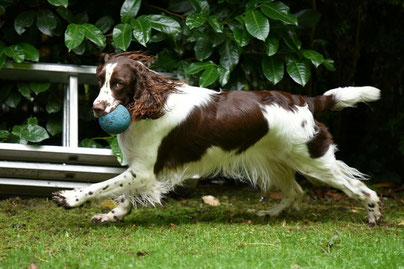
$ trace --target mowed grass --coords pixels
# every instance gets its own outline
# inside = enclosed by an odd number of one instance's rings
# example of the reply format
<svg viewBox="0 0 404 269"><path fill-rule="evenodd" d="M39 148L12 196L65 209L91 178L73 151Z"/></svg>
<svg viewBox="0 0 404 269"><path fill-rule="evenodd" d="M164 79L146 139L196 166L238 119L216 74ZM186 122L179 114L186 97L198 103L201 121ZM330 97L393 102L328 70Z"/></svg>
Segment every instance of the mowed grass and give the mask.
<svg viewBox="0 0 404 269"><path fill-rule="evenodd" d="M300 212L286 213L275 219L255 216L254 211L268 208L280 201L272 198L265 202L259 201L262 194L245 186L231 187L214 185L212 186L201 186L180 198L167 198L162 206L155 208L140 208L129 215L124 222L102 226L97 226L89 221L91 216L107 209L100 207L86 207L67 211L54 205L52 201L44 198L26 199L12 198L0 201L0 268L27 268L31 263L41 268L404 268L404 197L402 193L384 200L385 220L379 227L369 228L366 224L366 213L357 202L337 196L338 200L314 199L313 191L307 196ZM201 196L211 194L220 199L221 205L217 207L212 207L202 203Z"/></svg>

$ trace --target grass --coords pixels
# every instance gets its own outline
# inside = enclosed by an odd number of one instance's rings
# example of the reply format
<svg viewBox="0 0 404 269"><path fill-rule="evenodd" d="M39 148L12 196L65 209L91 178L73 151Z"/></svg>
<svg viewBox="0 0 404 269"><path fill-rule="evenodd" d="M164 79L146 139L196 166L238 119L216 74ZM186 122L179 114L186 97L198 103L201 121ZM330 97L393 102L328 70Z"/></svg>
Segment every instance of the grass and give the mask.
<svg viewBox="0 0 404 269"><path fill-rule="evenodd" d="M0 201L0 268L26 268L32 263L41 268L309 268L404 268L404 213L403 209L404 197L402 193L384 201L386 214L384 224L370 229L366 224L365 211L354 201L343 198L332 200L307 198L300 212L286 213L275 219L257 217L252 210L267 209L279 200L271 198L269 202L260 202L261 194L244 186L238 188L213 185L208 187L202 186L181 199L167 198L163 206L155 208L141 208L131 213L124 222L102 226L97 226L89 222L90 216L107 209L98 207L88 207L66 211L55 206L53 202L44 198L26 199L12 198ZM211 207L202 203L201 196L211 194L221 199L221 206ZM306 197L316 197L312 194Z"/></svg>

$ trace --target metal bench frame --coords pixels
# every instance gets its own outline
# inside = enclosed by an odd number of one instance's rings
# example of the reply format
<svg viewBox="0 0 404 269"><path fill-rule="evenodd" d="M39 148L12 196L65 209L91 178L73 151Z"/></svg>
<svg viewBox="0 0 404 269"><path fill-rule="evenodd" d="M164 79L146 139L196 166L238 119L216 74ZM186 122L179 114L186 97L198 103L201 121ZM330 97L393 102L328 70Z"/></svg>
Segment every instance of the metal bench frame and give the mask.
<svg viewBox="0 0 404 269"><path fill-rule="evenodd" d="M61 83L65 83L64 96L62 146L42 146L0 143L0 194L14 194L47 195L56 189L64 188L66 189L80 187L112 177L122 172L124 168L120 166L110 149L86 148L78 147L78 132L79 128L78 121L78 90L79 84L85 84L96 85L96 66L80 66L60 64L36 63L32 64L26 63L6 63L0 71L0 79L4 80L27 81L43 81Z"/></svg>

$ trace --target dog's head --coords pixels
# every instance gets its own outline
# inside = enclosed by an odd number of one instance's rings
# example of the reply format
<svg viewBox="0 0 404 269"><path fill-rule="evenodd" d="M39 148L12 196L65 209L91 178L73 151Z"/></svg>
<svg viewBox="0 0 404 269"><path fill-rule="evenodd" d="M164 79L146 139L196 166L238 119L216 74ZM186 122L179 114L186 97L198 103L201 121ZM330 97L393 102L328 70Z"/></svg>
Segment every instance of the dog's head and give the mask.
<svg viewBox="0 0 404 269"><path fill-rule="evenodd" d="M150 64L155 58L141 52L126 52L115 54L101 54L100 58L100 62L97 67L96 74L100 89L99 95L94 101L93 106L94 116L97 117L112 112L120 103L129 109L132 120L139 120L145 118L150 118L154 119L161 116L163 107L168 94L173 91L178 84L172 81L168 78L162 76L148 68Z"/></svg>

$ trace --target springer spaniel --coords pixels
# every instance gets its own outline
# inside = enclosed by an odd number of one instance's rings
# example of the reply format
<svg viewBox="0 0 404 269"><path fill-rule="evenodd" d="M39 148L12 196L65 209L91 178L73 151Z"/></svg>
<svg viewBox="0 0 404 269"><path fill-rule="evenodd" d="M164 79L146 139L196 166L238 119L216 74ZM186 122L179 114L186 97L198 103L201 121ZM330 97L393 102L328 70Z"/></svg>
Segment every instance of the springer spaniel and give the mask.
<svg viewBox="0 0 404 269"><path fill-rule="evenodd" d="M286 209L298 209L304 192L295 179L296 171L313 181L327 184L344 192L351 198L361 201L367 211L369 225L374 226L382 217L380 202L377 194L360 181L365 175L335 158L336 147L328 130L323 124L315 120L314 115L321 111L341 109L354 106L359 102L368 102L378 100L381 92L373 87L351 87L332 89L317 97L307 97L279 91L215 91L204 88L190 86L183 82L171 80L149 69L148 65L154 58L140 52L128 52L115 54L103 54L96 73L101 90L93 105L95 117L111 112L120 104L127 107L131 115L131 123L128 129L118 136L119 144L129 167L125 172L109 180L80 189L60 191L54 194L53 200L60 206L67 208L78 207L89 201L113 198L119 202L118 206L108 213L95 215L91 220L100 224L122 220L136 204L160 204L163 195L185 180L196 176L204 178L220 174L227 177L247 181L265 191L275 187L282 192L283 198L279 204L268 210L259 211L259 215L276 216Z"/></svg>

